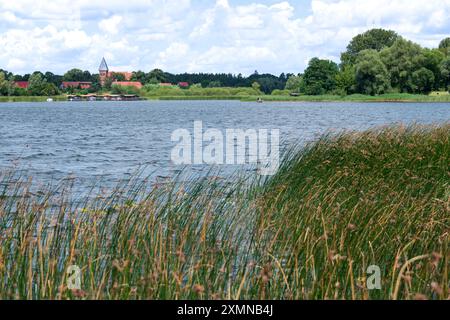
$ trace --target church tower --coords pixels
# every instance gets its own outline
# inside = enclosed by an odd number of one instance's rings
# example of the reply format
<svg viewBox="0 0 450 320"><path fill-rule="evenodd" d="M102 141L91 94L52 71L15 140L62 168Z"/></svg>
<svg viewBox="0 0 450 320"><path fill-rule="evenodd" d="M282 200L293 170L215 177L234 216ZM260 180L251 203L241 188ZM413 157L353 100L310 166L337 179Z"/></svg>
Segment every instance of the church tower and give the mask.
<svg viewBox="0 0 450 320"><path fill-rule="evenodd" d="M99 70L100 82L102 86L104 85L105 81L109 76L109 71L108 66L104 57L103 56L101 63L99 67Z"/></svg>

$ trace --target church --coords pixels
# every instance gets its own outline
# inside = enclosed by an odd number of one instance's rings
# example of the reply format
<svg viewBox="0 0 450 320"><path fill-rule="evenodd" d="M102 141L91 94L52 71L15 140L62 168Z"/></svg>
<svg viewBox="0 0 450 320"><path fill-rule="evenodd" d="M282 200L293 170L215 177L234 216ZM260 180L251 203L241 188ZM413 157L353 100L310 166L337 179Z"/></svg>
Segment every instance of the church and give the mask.
<svg viewBox="0 0 450 320"><path fill-rule="evenodd" d="M133 74L132 72L110 71L108 66L104 57L103 56L101 63L99 67L99 72L100 82L103 87L107 79L112 79L112 85L128 86L132 86L137 88L140 89L142 88L142 83L137 81L131 81L132 76ZM113 79L115 75L121 75L123 76L125 81L117 81L117 79Z"/></svg>

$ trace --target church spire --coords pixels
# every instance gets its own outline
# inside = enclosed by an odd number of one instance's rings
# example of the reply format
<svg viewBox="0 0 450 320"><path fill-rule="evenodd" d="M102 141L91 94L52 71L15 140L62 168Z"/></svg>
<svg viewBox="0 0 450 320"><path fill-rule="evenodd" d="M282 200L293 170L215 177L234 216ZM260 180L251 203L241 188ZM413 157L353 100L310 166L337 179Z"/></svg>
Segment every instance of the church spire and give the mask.
<svg viewBox="0 0 450 320"><path fill-rule="evenodd" d="M104 71L108 72L109 70L105 59L103 56L101 63L99 67L99 71L101 72Z"/></svg>
<svg viewBox="0 0 450 320"><path fill-rule="evenodd" d="M109 76L109 71L108 66L104 57L103 57L100 65L99 68L100 83L102 86L106 83L105 82L110 75Z"/></svg>

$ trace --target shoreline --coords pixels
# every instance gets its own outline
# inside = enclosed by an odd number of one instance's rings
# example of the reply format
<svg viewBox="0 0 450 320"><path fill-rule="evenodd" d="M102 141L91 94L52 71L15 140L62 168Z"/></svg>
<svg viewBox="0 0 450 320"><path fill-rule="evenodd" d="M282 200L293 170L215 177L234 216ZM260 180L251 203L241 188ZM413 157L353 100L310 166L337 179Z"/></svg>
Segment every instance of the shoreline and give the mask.
<svg viewBox="0 0 450 320"><path fill-rule="evenodd" d="M377 96L355 95L344 96L330 95L308 96L278 96L274 95L248 96L204 96L200 95L184 96L141 96L141 100L151 100L170 101L177 100L182 101L195 100L199 101L216 100L233 100L243 102L255 102L259 97L265 102L342 102L375 103L450 103L450 95L428 96L424 95L402 94L387 94ZM46 102L49 96L0 96L0 103L29 102ZM60 95L56 96L50 96L54 102L59 102L68 101L66 95Z"/></svg>

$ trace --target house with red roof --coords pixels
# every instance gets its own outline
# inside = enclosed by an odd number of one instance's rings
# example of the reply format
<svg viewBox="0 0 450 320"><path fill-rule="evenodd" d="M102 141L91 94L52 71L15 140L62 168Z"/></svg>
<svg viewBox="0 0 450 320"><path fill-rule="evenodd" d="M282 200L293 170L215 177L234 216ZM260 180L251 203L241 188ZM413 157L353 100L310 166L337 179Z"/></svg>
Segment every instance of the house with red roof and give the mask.
<svg viewBox="0 0 450 320"><path fill-rule="evenodd" d="M61 87L64 89L71 88L88 89L92 87L92 82L82 81L63 81Z"/></svg>
<svg viewBox="0 0 450 320"><path fill-rule="evenodd" d="M178 85L180 88L187 88L189 87L189 83L187 82L179 82Z"/></svg>
<svg viewBox="0 0 450 320"><path fill-rule="evenodd" d="M138 89L140 89L142 88L142 84L141 82L133 81L115 81L111 84L113 85L124 86L134 87Z"/></svg>
<svg viewBox="0 0 450 320"><path fill-rule="evenodd" d="M27 89L29 85L29 82L27 81L14 81L15 85L20 88L25 89Z"/></svg>

